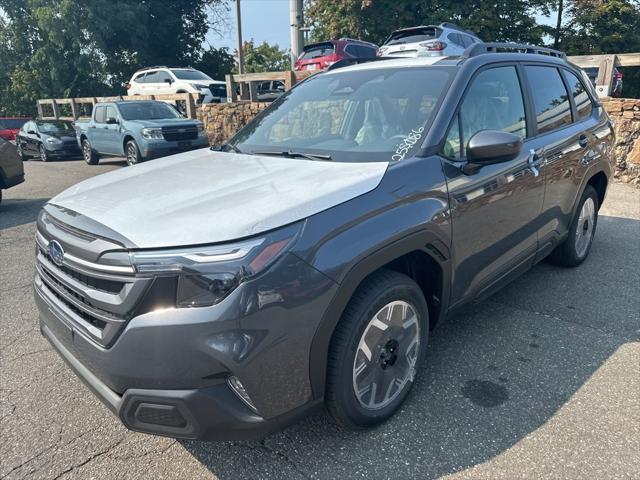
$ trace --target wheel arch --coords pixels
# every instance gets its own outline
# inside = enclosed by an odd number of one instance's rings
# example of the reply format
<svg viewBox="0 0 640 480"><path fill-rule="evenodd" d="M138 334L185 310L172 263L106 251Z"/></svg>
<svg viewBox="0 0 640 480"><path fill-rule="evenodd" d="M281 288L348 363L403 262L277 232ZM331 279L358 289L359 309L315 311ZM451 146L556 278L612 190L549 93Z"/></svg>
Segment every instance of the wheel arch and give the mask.
<svg viewBox="0 0 640 480"><path fill-rule="evenodd" d="M433 232L418 232L379 249L354 264L343 277L338 290L325 312L313 338L310 353L310 379L314 398L324 398L328 354L332 336L348 303L359 286L372 274L382 269L388 269L406 274L415 280L422 289L429 308L430 330L443 318L448 307L451 273L450 253L448 248ZM431 280L434 273L437 280Z"/></svg>
<svg viewBox="0 0 640 480"><path fill-rule="evenodd" d="M133 135L129 133L126 133L123 138L122 145L122 151L126 156L126 146L129 141L134 141L137 147L137 143Z"/></svg>

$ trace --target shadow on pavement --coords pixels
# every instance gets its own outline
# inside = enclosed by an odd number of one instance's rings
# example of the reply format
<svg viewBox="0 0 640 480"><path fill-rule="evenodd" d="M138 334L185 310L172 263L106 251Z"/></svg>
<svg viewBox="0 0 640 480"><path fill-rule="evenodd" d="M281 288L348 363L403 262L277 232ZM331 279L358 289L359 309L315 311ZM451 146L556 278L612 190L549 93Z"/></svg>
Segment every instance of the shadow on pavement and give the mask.
<svg viewBox="0 0 640 480"><path fill-rule="evenodd" d="M638 339L640 306L636 291L640 266L640 221L602 216L590 258L578 269L561 269L542 263L487 301L468 308L436 329L431 338L429 353L412 393L400 412L388 422L374 430L355 432L342 430L323 414L316 415L262 441L213 443L182 441L183 447L220 479L272 478L434 478L459 471L490 460L545 424L621 345Z"/></svg>
<svg viewBox="0 0 640 480"><path fill-rule="evenodd" d="M0 231L17 226L31 223L35 221L39 212L42 207L50 198L22 199L8 199L4 198L0 204Z"/></svg>

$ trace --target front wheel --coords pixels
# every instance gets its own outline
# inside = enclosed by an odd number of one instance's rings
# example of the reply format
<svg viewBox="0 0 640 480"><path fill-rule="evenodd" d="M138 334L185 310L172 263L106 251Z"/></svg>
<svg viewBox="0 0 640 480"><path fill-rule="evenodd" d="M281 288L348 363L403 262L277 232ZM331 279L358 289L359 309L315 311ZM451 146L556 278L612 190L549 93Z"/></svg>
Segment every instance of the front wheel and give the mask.
<svg viewBox="0 0 640 480"><path fill-rule="evenodd" d="M551 254L549 258L551 262L557 265L567 267L574 267L580 265L587 257L591 248L596 229L598 216L599 202L597 193L591 185L587 185L578 205L574 218L569 228L569 234L565 241L557 247Z"/></svg>
<svg viewBox="0 0 640 480"><path fill-rule="evenodd" d="M127 165L132 166L138 164L142 160L140 152L135 141L131 140L127 142L125 149L126 159Z"/></svg>
<svg viewBox="0 0 640 480"><path fill-rule="evenodd" d="M20 160L23 161L23 162L28 160L28 158L24 153L22 146L21 147L20 143L17 143L16 148L17 154Z"/></svg>
<svg viewBox="0 0 640 480"><path fill-rule="evenodd" d="M40 160L43 162L47 162L49 161L49 157L47 152L46 149L43 144L40 144L39 149L40 156Z"/></svg>
<svg viewBox="0 0 640 480"><path fill-rule="evenodd" d="M330 346L327 375L326 402L328 410L339 423L350 428L363 428L382 423L395 413L407 397L425 353L428 340L428 308L420 287L408 276L392 271L380 271L370 277L359 287L349 303L333 335Z"/></svg>
<svg viewBox="0 0 640 480"><path fill-rule="evenodd" d="M89 141L86 138L82 140L82 151L83 157L86 163L90 165L97 165L99 161L99 157L98 156L93 149Z"/></svg>

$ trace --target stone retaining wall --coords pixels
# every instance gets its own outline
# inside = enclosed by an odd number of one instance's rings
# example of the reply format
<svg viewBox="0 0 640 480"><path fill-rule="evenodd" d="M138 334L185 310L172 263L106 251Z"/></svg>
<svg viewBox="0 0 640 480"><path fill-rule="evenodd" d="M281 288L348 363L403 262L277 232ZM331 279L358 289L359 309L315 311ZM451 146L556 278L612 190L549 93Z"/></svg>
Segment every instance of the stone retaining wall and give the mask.
<svg viewBox="0 0 640 480"><path fill-rule="evenodd" d="M615 151L617 168L615 174L615 178L622 182L640 185L640 99L605 99L602 103L614 123L614 127L616 134L616 140Z"/></svg>
<svg viewBox="0 0 640 480"><path fill-rule="evenodd" d="M617 139L615 149L617 166L615 178L622 182L640 185L640 99L604 99L603 104L614 122ZM211 144L220 144L225 142L234 135L236 131L248 123L252 118L269 105L269 103L237 102L239 103L207 104L197 108L197 118L203 121Z"/></svg>

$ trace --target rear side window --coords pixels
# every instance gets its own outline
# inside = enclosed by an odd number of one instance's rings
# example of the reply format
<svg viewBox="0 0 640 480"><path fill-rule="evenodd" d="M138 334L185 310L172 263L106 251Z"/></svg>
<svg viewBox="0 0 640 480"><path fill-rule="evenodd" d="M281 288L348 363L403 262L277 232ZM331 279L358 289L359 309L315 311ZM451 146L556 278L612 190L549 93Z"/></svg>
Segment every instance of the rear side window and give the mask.
<svg viewBox="0 0 640 480"><path fill-rule="evenodd" d="M487 69L476 76L468 90L454 122L450 128L443 151L444 155L450 158L457 159L465 156L465 149L471 137L481 130L500 130L518 135L522 138L526 138L526 128L524 104L520 82L514 66Z"/></svg>
<svg viewBox="0 0 640 480"><path fill-rule="evenodd" d="M359 56L362 58L374 58L378 55L376 55L376 50L373 48L366 46L361 45L361 46L356 47L359 49Z"/></svg>
<svg viewBox="0 0 640 480"><path fill-rule="evenodd" d="M463 43L462 36L456 33L452 33L447 36L448 40L453 43L459 46L463 46Z"/></svg>
<svg viewBox="0 0 640 480"><path fill-rule="evenodd" d="M566 70L564 71L572 96L573 96L576 107L578 119L584 119L590 117L592 113L593 107L591 100L582 81L574 74Z"/></svg>
<svg viewBox="0 0 640 480"><path fill-rule="evenodd" d="M551 131L571 123L572 122L570 105L567 92L559 72L557 68L540 66L525 66L534 103L538 133L543 133Z"/></svg>
<svg viewBox="0 0 640 480"><path fill-rule="evenodd" d="M344 50L348 54L355 57L359 57L361 56L356 45L350 44L346 46Z"/></svg>
<svg viewBox="0 0 640 480"><path fill-rule="evenodd" d="M105 121L105 106L101 106L96 108L95 117L95 122L98 123L104 123Z"/></svg>

